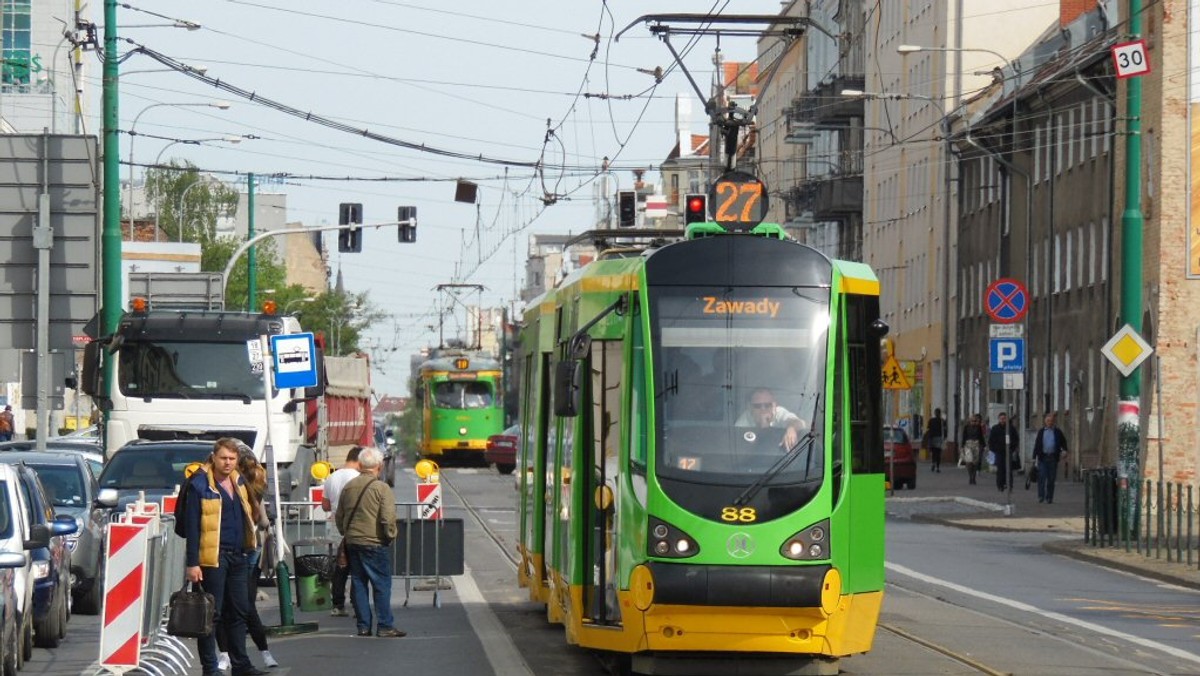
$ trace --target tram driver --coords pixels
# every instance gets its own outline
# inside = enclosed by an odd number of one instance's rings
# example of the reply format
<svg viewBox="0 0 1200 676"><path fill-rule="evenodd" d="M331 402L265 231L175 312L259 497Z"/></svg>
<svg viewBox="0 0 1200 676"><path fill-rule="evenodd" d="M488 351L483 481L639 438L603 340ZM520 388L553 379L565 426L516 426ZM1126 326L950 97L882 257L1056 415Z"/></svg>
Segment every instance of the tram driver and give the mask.
<svg viewBox="0 0 1200 676"><path fill-rule="evenodd" d="M786 427L781 445L786 449L791 449L797 444L800 438L807 430L807 424L798 416L778 404L772 389L761 387L753 390L749 398L747 407L735 422L735 426L742 427L780 428Z"/></svg>

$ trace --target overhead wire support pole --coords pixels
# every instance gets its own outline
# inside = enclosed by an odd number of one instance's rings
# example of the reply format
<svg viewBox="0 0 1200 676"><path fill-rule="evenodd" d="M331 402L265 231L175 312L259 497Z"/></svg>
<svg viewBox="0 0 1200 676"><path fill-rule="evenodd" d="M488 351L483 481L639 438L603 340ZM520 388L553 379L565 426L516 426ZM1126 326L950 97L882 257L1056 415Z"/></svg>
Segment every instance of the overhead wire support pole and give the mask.
<svg viewBox="0 0 1200 676"><path fill-rule="evenodd" d="M1122 216L1121 249L1121 297L1120 320L1140 334L1143 326L1143 241L1144 217L1141 208L1142 174L1141 121L1142 80L1140 76L1126 78L1125 193L1125 209ZM1137 533L1138 502L1141 473L1139 468L1141 403L1140 398L1141 368L1136 368L1120 380L1117 416L1117 475L1121 486L1128 491L1124 510L1131 532ZM1129 39L1141 38L1143 21L1143 0L1129 0Z"/></svg>

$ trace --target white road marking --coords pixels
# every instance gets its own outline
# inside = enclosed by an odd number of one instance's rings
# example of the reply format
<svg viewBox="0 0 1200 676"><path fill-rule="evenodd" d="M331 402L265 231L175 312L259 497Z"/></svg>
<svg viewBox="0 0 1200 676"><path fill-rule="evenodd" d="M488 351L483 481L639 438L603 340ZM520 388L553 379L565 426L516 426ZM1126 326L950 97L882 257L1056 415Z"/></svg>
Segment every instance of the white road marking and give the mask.
<svg viewBox="0 0 1200 676"><path fill-rule="evenodd" d="M464 574L455 581L459 598L467 614L468 619L483 646L489 662L493 667L496 674L507 676L533 676L533 673L492 611L476 585L469 566L465 566Z"/></svg>
<svg viewBox="0 0 1200 676"><path fill-rule="evenodd" d="M1096 624L1058 613L1050 612L1029 604L990 594L920 573L901 565L885 562L885 569L930 584L1012 608L1019 611L1032 613L1078 627L1091 632L1128 641L1149 649L1157 650L1175 657L1200 664L1200 655L1177 648L1155 641L1143 639Z"/></svg>

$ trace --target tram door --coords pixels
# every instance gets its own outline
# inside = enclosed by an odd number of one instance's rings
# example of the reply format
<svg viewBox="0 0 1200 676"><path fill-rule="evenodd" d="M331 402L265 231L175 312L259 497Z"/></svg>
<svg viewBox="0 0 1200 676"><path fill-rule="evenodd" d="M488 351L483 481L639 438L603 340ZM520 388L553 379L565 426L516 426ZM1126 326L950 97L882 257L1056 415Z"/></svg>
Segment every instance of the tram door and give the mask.
<svg viewBox="0 0 1200 676"><path fill-rule="evenodd" d="M615 503L620 437L621 382L623 372L622 341L596 341L592 345L589 361L590 370L588 420L591 438L584 446L586 458L580 469L585 468L588 483L583 494L585 501L585 552L581 559L584 565L584 600L588 618L593 624L618 625L621 619L616 590L617 541Z"/></svg>

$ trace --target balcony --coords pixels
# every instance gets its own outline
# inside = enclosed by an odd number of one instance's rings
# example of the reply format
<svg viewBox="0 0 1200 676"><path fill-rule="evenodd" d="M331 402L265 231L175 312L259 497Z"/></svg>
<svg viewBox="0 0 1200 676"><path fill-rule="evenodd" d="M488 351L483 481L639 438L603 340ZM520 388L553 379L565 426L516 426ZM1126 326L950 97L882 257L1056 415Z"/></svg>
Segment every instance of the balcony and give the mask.
<svg viewBox="0 0 1200 676"><path fill-rule="evenodd" d="M811 212L815 221L839 221L849 219L852 215L861 213L863 205L863 181L861 175L847 176L832 174L809 178L791 190L789 196L800 212Z"/></svg>
<svg viewBox="0 0 1200 676"><path fill-rule="evenodd" d="M794 121L817 125L846 126L849 120L863 117L865 101L860 97L845 97L840 94L843 89L855 89L862 90L865 86L865 77L861 75L838 75L795 98L789 112L789 118Z"/></svg>

